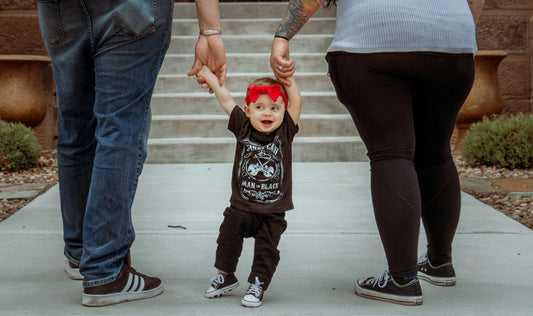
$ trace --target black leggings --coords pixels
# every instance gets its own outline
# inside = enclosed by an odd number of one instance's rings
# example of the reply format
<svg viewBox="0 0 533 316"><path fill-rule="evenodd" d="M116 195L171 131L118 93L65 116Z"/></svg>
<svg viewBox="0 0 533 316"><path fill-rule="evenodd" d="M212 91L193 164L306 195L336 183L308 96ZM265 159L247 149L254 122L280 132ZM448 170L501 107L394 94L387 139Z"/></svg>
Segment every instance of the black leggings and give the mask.
<svg viewBox="0 0 533 316"><path fill-rule="evenodd" d="M460 187L457 172L450 151L450 140L458 113L472 86L474 78L474 63L472 54L414 53L392 53L354 54L339 52L327 54L329 72L339 100L348 110L367 149L371 167L371 189L375 217L388 262L390 274L396 278L417 275L417 252L421 216L427 233L428 255L432 263L452 262L452 243L458 223L460 211Z"/></svg>

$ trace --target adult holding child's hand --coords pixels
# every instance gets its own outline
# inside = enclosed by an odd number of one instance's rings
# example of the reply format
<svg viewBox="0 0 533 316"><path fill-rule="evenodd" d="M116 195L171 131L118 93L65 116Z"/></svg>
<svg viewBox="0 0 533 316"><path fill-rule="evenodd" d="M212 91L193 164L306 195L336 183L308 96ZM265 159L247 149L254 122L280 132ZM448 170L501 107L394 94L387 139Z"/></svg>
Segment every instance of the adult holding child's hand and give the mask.
<svg viewBox="0 0 533 316"><path fill-rule="evenodd" d="M270 65L276 77L279 81L285 85L290 86L290 81L286 78L292 77L296 69L294 60L290 60L289 47L289 42L287 39L280 37L276 37L273 42L271 55L270 60Z"/></svg>
<svg viewBox="0 0 533 316"><path fill-rule="evenodd" d="M195 49L195 57L193 65L187 76L194 76L198 73L203 65L206 65L217 77L219 81L219 85L223 85L227 72L226 56L221 34L220 16L219 11L218 1L206 0L196 0L197 15L200 32ZM203 79L199 78L198 83L204 88L209 88L209 86Z"/></svg>

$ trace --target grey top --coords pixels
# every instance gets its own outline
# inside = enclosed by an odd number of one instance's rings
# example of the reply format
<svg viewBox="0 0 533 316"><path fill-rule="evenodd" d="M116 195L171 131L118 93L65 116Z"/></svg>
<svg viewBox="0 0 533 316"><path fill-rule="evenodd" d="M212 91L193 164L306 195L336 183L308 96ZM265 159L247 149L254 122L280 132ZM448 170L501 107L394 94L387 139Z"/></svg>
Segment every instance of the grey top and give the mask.
<svg viewBox="0 0 533 316"><path fill-rule="evenodd" d="M475 26L472 15L466 0L339 0L337 7L337 17L335 35L328 51L345 51L355 53L393 52L418 51L429 51L451 53L475 53L477 49L475 33Z"/></svg>

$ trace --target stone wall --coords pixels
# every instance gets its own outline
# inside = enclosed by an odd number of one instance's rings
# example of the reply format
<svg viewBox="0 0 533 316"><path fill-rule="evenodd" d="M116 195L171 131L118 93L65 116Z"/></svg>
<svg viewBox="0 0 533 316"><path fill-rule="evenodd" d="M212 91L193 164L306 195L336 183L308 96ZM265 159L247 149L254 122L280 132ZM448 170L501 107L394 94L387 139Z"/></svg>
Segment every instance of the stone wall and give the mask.
<svg viewBox="0 0 533 316"><path fill-rule="evenodd" d="M46 48L40 34L35 0L0 0L0 55L48 55ZM38 140L43 149L54 149L57 138L57 105L54 97L43 121L33 129Z"/></svg>
<svg viewBox="0 0 533 316"><path fill-rule="evenodd" d="M478 25L478 45L480 50L504 50L509 54L501 64L499 71L501 90L505 105L504 113L526 112L533 113L533 0L487 0ZM0 54L23 54L46 55L46 49L40 35L35 0L0 0Z"/></svg>
<svg viewBox="0 0 533 316"><path fill-rule="evenodd" d="M479 21L477 30L478 46L479 50L505 50L508 54L501 64L499 70L499 79L502 95L505 105L503 112L508 113L526 112L533 113L533 0L487 0Z"/></svg>
<svg viewBox="0 0 533 316"><path fill-rule="evenodd" d="M46 49L41 37L36 8L36 0L0 0L0 54L17 54L40 55L47 55Z"/></svg>

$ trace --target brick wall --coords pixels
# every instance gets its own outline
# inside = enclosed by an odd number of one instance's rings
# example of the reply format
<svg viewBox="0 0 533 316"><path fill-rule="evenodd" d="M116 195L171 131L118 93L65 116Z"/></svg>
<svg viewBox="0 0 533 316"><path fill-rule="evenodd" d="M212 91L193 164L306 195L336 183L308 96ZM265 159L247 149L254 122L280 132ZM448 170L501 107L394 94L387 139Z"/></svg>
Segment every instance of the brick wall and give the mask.
<svg viewBox="0 0 533 316"><path fill-rule="evenodd" d="M499 77L503 99L505 104L504 112L508 113L523 112L533 113L533 0L487 0L478 25L478 45L480 50L505 50L508 54L501 65L499 71ZM40 35L36 10L35 0L0 0L0 54L29 54L46 55L46 49Z"/></svg>

